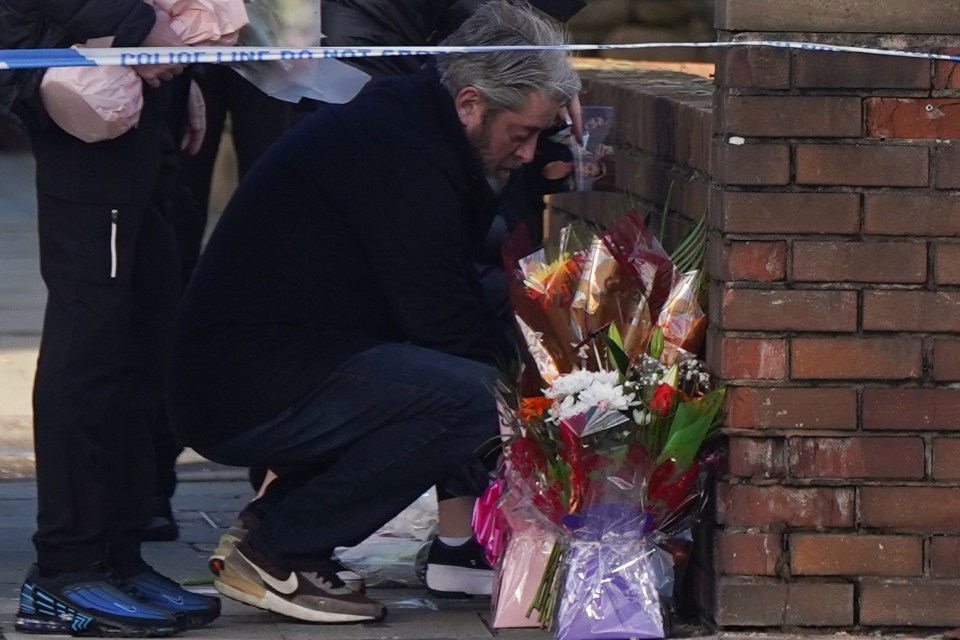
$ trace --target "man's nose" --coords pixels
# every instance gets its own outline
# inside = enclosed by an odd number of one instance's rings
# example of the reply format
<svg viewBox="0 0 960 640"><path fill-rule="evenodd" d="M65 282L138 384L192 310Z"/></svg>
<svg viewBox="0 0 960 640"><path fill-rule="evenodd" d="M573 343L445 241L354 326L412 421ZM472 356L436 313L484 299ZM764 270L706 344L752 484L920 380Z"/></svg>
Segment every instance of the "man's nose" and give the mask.
<svg viewBox="0 0 960 640"><path fill-rule="evenodd" d="M524 142L515 150L514 155L524 164L532 162L534 157L537 143L537 137L533 135L530 139Z"/></svg>

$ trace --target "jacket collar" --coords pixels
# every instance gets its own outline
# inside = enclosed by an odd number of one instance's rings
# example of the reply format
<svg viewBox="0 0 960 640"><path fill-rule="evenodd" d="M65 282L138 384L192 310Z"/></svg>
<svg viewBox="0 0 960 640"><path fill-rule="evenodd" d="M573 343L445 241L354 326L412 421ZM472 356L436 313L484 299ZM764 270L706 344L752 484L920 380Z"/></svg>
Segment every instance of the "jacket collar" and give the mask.
<svg viewBox="0 0 960 640"><path fill-rule="evenodd" d="M415 76L416 80L428 88L434 98L434 103L437 107L437 114L444 133L454 146L462 159L465 185L468 194L482 210L494 204L497 196L487 181L477 152L474 148L456 112L453 98L440 82L439 73L434 63L429 61Z"/></svg>

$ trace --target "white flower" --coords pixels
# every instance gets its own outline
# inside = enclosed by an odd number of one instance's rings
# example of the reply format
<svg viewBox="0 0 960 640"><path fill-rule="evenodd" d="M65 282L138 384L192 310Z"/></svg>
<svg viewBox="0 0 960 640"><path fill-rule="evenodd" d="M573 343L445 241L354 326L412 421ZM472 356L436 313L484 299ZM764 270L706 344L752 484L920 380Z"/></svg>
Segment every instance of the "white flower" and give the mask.
<svg viewBox="0 0 960 640"><path fill-rule="evenodd" d="M559 376L550 386L543 395L549 398L561 398L579 393L591 385L597 377L611 372L599 372L587 371L586 369L581 369ZM612 372L615 381L617 376L616 372Z"/></svg>
<svg viewBox="0 0 960 640"><path fill-rule="evenodd" d="M569 419L596 407L606 410L624 411L628 409L638 401L634 386L630 383L621 384L619 374L614 371L589 372L583 369L558 377L545 392L546 397L560 400L550 409L551 416L555 419Z"/></svg>
<svg viewBox="0 0 960 640"><path fill-rule="evenodd" d="M635 395L631 392L627 393L623 386L616 384L611 384L604 382L597 381L579 394L579 400L591 406L598 406L605 409L625 410L629 408L630 404L636 400Z"/></svg>

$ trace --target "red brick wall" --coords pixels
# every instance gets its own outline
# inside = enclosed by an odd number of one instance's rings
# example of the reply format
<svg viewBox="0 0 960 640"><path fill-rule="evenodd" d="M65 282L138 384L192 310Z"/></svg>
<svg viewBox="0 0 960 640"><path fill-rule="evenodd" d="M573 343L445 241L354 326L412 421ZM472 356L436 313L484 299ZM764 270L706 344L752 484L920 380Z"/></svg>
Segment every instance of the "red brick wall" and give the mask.
<svg viewBox="0 0 960 640"><path fill-rule="evenodd" d="M764 48L725 49L717 63L711 220L713 230L710 365L732 386L728 406L729 459L717 489L715 557L698 581L712 585L701 594L701 605L721 627L825 626L830 627L955 626L960 624L960 457L960 390L948 386L960 376L960 289L960 242L960 150L960 145L943 140L960 133L953 67L922 60Z"/></svg>
<svg viewBox="0 0 960 640"><path fill-rule="evenodd" d="M707 361L729 387L727 430L729 453L690 575L698 608L721 628L822 627L852 629L960 626L960 387L960 145L947 139L960 132L960 74L954 65L918 60L753 47L723 50L709 103L703 79L646 71L588 71L586 101L618 106L618 183L658 223L669 182L675 182L670 205L682 222L709 210L710 330ZM621 207L624 197L570 196L553 200L552 208L589 216ZM765 9L755 0L725 1L725 8L752 7L761 15ZM848 9L867 0L835 0ZM720 22L741 19L732 9ZM960 21L956 7L946 17ZM910 16L897 8L897 21Z"/></svg>

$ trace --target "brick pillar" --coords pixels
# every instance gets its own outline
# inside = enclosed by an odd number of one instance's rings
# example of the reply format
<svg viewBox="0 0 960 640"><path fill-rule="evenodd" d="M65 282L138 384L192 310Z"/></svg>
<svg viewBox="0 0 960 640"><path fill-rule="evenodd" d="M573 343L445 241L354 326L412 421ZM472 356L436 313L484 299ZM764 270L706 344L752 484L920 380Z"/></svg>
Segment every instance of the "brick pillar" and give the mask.
<svg viewBox="0 0 960 640"><path fill-rule="evenodd" d="M712 330L708 357L712 367L731 386L728 409L729 463L718 486L712 589L702 589L701 603L720 626L792 626L871 627L960 625L960 393L960 178L960 144L946 140L960 133L960 74L953 65L865 55L792 51L762 47L723 50L717 67L711 202ZM960 5L954 0L799 0L772 4L765 0L717 0L717 23L721 39L800 40L931 50L947 44L931 33L960 33Z"/></svg>

